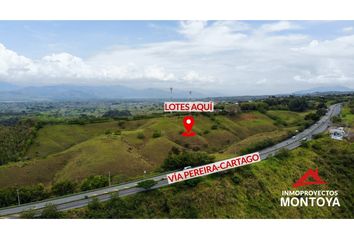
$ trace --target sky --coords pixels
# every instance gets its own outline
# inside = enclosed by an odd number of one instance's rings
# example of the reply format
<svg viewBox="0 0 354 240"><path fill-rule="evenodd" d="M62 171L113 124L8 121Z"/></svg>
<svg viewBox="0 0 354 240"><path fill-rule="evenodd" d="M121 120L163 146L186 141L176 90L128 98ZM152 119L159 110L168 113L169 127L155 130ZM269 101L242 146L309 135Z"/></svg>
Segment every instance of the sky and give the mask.
<svg viewBox="0 0 354 240"><path fill-rule="evenodd" d="M19 85L32 86L67 84L84 85L122 85L137 88L158 88L165 89L173 88L223 95L253 95L286 93L316 87L341 86L354 88L354 21L0 21L0 80Z"/></svg>

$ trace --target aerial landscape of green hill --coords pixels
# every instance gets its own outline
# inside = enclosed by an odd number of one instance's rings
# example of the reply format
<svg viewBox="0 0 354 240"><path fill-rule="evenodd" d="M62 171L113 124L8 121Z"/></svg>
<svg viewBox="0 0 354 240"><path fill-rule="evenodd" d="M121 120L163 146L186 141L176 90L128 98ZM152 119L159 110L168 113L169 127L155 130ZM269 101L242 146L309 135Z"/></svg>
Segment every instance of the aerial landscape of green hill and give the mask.
<svg viewBox="0 0 354 240"><path fill-rule="evenodd" d="M353 103L350 96L338 97L320 98L316 97L267 99L241 103L225 102L216 106L219 111L211 114L194 113L195 123L193 130L198 134L193 138L182 137L184 114L159 113L154 115L119 117L76 117L54 121L52 116L44 117L35 115L3 126L0 133L9 138L23 150L13 157L11 145L3 145L1 151L8 163L0 165L0 198L2 207L17 203L17 190L23 203L90 190L156 175L165 171L177 170L190 165L197 166L202 164L184 162L168 164L173 155L176 159L186 153L197 161L208 158L213 162L261 150L291 137L313 124L326 112L326 108L337 101L345 101L340 116L332 118L334 126L347 126L348 138L343 141L337 141L330 138L327 131L293 151L286 150L260 163L162 188L120 198L114 197L103 204L95 200L86 207L65 212L61 217L76 218L323 218L352 218L351 196L354 192L349 182L352 178L354 149L352 134L353 128ZM333 211L327 207L308 209L279 207L279 199L283 190L290 190L292 185L306 170L318 168L321 176L328 181L328 185L316 186L315 189L336 189L340 191L341 208ZM298 103L290 110L292 101ZM108 114L121 114L111 110ZM307 103L302 108L298 107L303 102Z"/></svg>
<svg viewBox="0 0 354 240"><path fill-rule="evenodd" d="M276 156L257 164L243 167L227 173L203 178L194 186L183 183L126 197L121 200L114 199L105 203L93 204L84 209L69 211L65 217L84 218L353 218L353 211L352 198L354 191L352 187L353 169L354 143L340 142L330 139L326 135L313 141L307 146L289 152L287 156ZM340 208L330 207L311 207L306 208L296 207L280 207L281 190L292 190L292 184L310 168L314 169L318 168L320 176L328 182L328 184L319 186L309 186L302 189L320 190L335 189L339 191Z"/></svg>
<svg viewBox="0 0 354 240"><path fill-rule="evenodd" d="M182 116L166 116L142 120L111 121L81 125L56 124L45 126L38 131L37 136L26 154L31 160L17 162L6 165L0 167L0 186L4 187L40 183L49 184L63 180L79 180L92 175L107 175L109 171L120 180L126 180L132 177L141 176L144 171L150 172L157 171L173 146L183 149L200 150L215 154L218 159L227 156L233 156L251 144L269 138L281 139L287 136L290 132L302 127L301 122L295 120L302 119L305 113L279 111L278 116L291 121L287 126L277 125L274 120L263 114L256 112L249 112L232 117L224 116L211 117L202 115L196 115L196 125L194 129L199 135L194 138L184 138L179 134L183 131ZM272 111L274 115L278 111Z"/></svg>

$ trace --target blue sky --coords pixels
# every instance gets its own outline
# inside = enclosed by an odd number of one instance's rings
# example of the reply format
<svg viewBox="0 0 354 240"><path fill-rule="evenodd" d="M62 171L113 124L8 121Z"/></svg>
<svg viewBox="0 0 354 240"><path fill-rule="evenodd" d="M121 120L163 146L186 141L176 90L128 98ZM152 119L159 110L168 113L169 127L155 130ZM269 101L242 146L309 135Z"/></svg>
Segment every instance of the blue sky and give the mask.
<svg viewBox="0 0 354 240"><path fill-rule="evenodd" d="M178 25L177 21L0 21L0 42L10 49L14 50L18 53L33 58L39 58L54 52L69 52L74 55L82 57L87 57L99 51L104 50L116 45L131 45L174 40L178 40L183 37L175 31Z"/></svg>
<svg viewBox="0 0 354 240"><path fill-rule="evenodd" d="M66 83L85 84L120 84L138 87L160 87L175 86L180 89L184 87L236 94L277 93L318 86L339 85L354 87L353 63L354 55L354 21L210 21L206 22L192 21L0 21L0 81L8 81L24 85L49 85Z"/></svg>
<svg viewBox="0 0 354 240"><path fill-rule="evenodd" d="M39 58L52 53L61 52L69 52L74 55L82 57L87 57L99 51L104 50L116 45L131 45L178 40L183 39L183 36L176 31L179 25L179 21L0 21L0 42L8 48L13 50L22 55L33 58ZM305 25L307 28L284 31L280 34L284 35L298 32L311 35L319 39L332 39L342 34L342 29L346 27L353 27L353 21L298 21L301 25ZM252 26L257 27L263 24L277 21L244 21Z"/></svg>

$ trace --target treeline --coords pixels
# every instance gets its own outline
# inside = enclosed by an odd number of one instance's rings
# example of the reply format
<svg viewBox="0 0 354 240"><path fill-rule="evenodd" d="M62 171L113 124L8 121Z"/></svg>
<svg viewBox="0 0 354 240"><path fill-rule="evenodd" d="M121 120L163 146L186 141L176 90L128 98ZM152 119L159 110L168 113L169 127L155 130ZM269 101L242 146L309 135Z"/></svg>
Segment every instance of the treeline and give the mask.
<svg viewBox="0 0 354 240"><path fill-rule="evenodd" d="M204 152L191 152L183 151L181 152L178 148L174 147L173 146L168 156L164 161L162 165L162 169L166 171L181 169L188 166L193 167L202 165L207 164L213 162L214 158L214 157L211 156Z"/></svg>
<svg viewBox="0 0 354 240"><path fill-rule="evenodd" d="M305 116L305 120L309 120L313 122L319 121L322 116L324 116L327 112L327 106L322 102L318 104L317 109L315 113L310 113Z"/></svg>
<svg viewBox="0 0 354 240"><path fill-rule="evenodd" d="M313 109L317 105L312 102L310 102L310 99L306 97L298 97L292 96L290 97L270 97L265 99L252 102L244 102L240 103L241 110L244 111L257 111L264 112L268 110L285 110L299 112L303 112L309 109Z"/></svg>
<svg viewBox="0 0 354 240"><path fill-rule="evenodd" d="M353 114L354 114L354 101L352 98L350 102L349 100L349 105L348 103L350 113Z"/></svg>
<svg viewBox="0 0 354 240"><path fill-rule="evenodd" d="M105 187L109 185L109 180L107 176L96 175L86 178L79 183L72 181L63 181L55 183L51 188L45 188L43 184L21 187L13 187L0 189L0 207L4 207L18 204L17 191L19 195L21 204L43 200L51 197L62 196L82 191L86 191ZM162 165L162 170L171 170L182 169L187 166L192 167L211 163L215 158L203 152L191 152L181 151L177 148L173 147ZM151 182L143 182L150 186ZM139 187L146 187L145 185Z"/></svg>
<svg viewBox="0 0 354 240"><path fill-rule="evenodd" d="M25 119L27 120L22 120L18 122L13 126L6 126L0 125L0 166L7 163L16 161L25 160L25 154L28 148L33 142L37 131L41 126L38 122L30 119Z"/></svg>
<svg viewBox="0 0 354 240"><path fill-rule="evenodd" d="M98 175L96 176L91 176L85 179L79 183L71 181L63 181L56 183L49 189L45 188L43 184L39 184L31 186L15 187L6 188L0 189L0 208L18 204L18 194L20 199L20 203L23 204L43 200L52 197L62 196L70 194L81 191L86 191L95 189L105 187L109 185L109 181L107 176L102 176Z"/></svg>

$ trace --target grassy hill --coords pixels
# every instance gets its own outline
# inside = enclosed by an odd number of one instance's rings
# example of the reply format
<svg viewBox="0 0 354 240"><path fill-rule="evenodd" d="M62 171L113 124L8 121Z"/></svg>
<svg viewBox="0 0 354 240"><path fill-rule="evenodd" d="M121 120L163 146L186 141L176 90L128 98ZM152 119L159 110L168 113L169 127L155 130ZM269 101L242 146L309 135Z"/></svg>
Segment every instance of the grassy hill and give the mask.
<svg viewBox="0 0 354 240"><path fill-rule="evenodd" d="M352 185L352 180L354 176L354 140L337 141L330 138L326 133L285 155L279 154L259 163L238 168L227 172L211 175L201 178L195 184L179 183L166 187L122 198L117 206L114 201L101 203L98 212L89 207L69 211L65 216L69 218L347 218L352 219L354 215L354 207L353 203L354 189ZM300 178L309 169L318 169L320 177L328 184L322 185L313 185L301 187L297 190L338 190L340 207L280 207L281 190L294 190L291 185ZM268 133L255 134L243 140L236 142L227 148L226 152L237 151L238 146L249 142L254 142L252 138L261 138L265 136L281 134L282 129ZM346 105L342 113L345 122L351 124L354 115L350 113Z"/></svg>
<svg viewBox="0 0 354 240"><path fill-rule="evenodd" d="M91 208L86 208L69 211L65 217L72 218L354 218L354 209L352 199L354 192L352 185L354 153L354 143L332 140L327 136L312 141L308 146L299 148L290 152L289 156L277 156L253 165L246 166L221 174L215 174L201 178L199 183L194 187L185 183L176 184L156 190L138 194L121 199L119 205L109 202L103 204L98 208L99 212ZM319 174L328 184L324 185L315 185L303 187L298 190L338 190L341 207L280 207L281 190L294 190L291 185L304 174L309 168L314 169L318 168Z"/></svg>
<svg viewBox="0 0 354 240"><path fill-rule="evenodd" d="M183 149L202 150L216 155L217 159L234 155L242 149L268 137L280 139L286 136L287 132L296 128L300 128L304 114L300 113L280 111L271 111L271 114L276 114L284 117L285 121L290 121L291 126L278 125L275 119L259 112L249 112L233 116L205 116L201 114L195 114L195 125L193 129L198 135L189 139L180 135L184 130L182 122L183 116L176 116L167 114L161 117L139 120L123 120L81 125L67 124L61 124L47 125L38 131L37 136L26 154L31 160L18 162L0 166L0 187L4 187L42 183L49 185L60 180L79 180L92 175L106 175L110 171L117 181L125 181L142 175L145 170L149 173L159 170L161 164L173 146Z"/></svg>

